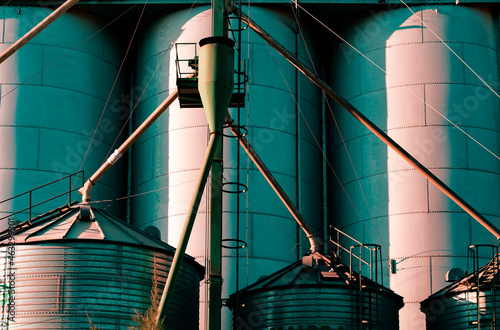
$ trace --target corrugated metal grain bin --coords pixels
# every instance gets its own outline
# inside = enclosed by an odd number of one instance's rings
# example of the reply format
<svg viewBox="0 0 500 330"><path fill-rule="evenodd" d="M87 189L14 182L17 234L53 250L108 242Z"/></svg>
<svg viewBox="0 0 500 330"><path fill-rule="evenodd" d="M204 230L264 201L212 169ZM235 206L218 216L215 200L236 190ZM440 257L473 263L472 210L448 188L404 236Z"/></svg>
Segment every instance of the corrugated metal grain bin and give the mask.
<svg viewBox="0 0 500 330"><path fill-rule="evenodd" d="M402 297L368 279L363 277L360 284L359 277L353 273L353 278L349 274L349 268L334 259L329 263L314 256L306 256L302 261L298 261L269 276L261 279L252 285L232 295L227 304L233 312L233 329L288 329L292 330L305 329L319 329L323 330L336 329L398 329L398 312L403 306Z"/></svg>
<svg viewBox="0 0 500 330"><path fill-rule="evenodd" d="M4 231L0 242L1 264L1 276L4 286L2 317L6 329L89 329L89 320L100 329L124 329L133 324L132 317L136 311L142 313L150 307L153 276L155 272L160 296L175 252L172 247L143 233L99 209L77 206L68 210L61 215L52 216L21 228L12 227L12 231ZM204 270L192 257L186 257L176 287L176 292L167 315L166 329L198 329L199 317L199 283L203 276ZM9 295L9 289L16 293ZM9 321L9 314L15 319Z"/></svg>
<svg viewBox="0 0 500 330"><path fill-rule="evenodd" d="M426 328L430 330L441 329L496 329L497 319L500 314L500 287L498 263L498 255L477 271L470 274L452 284L433 294L421 302L421 310L426 316Z"/></svg>

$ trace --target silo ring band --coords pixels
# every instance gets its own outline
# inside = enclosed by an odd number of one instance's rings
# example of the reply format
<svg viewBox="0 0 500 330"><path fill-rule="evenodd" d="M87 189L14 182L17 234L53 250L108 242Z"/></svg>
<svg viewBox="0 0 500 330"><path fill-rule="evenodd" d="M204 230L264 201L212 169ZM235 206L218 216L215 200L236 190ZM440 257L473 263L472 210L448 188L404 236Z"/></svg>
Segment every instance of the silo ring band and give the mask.
<svg viewBox="0 0 500 330"><path fill-rule="evenodd" d="M224 137L233 138L239 138L244 137L248 134L248 130L243 126L237 125L233 123L230 123L223 126L223 130L225 128L236 128L239 130L245 132L238 134L240 135L228 134L223 134Z"/></svg>
<svg viewBox="0 0 500 330"><path fill-rule="evenodd" d="M230 32L242 31L246 30L249 26L248 22L244 21L242 21L245 25L244 27L240 29L238 28L234 29L228 28L227 30ZM235 16L232 16L228 18L229 22L231 20L239 20L239 17Z"/></svg>
<svg viewBox="0 0 500 330"><path fill-rule="evenodd" d="M222 184L222 191L226 193L237 194L246 192L248 189L249 188L245 185L241 183L237 182L225 182ZM239 189L240 187L243 189L232 190L228 190L223 188L226 185L236 185Z"/></svg>
<svg viewBox="0 0 500 330"><path fill-rule="evenodd" d="M246 248L247 244L245 241L238 239L223 239L222 242L221 246L224 248L231 249L241 249ZM224 245L224 242L230 242L237 243L237 245L236 246Z"/></svg>
<svg viewBox="0 0 500 330"><path fill-rule="evenodd" d="M203 47L204 45L211 44L215 44L213 43L219 44L223 44L232 48L233 48L235 43L234 42L233 40L227 37L217 36L211 36L213 37L209 37L201 39L199 42L200 47Z"/></svg>

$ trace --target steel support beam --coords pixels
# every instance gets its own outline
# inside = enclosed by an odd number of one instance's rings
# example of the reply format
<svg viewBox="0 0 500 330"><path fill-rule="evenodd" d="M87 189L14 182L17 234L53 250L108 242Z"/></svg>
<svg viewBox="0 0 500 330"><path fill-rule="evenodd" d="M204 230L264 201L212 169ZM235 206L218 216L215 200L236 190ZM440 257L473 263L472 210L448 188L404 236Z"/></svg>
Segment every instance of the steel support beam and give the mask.
<svg viewBox="0 0 500 330"><path fill-rule="evenodd" d="M200 175L196 185L195 189L186 218L180 238L168 275L165 287L163 291L156 319L157 324L162 324L170 301L172 298L174 292L174 288L182 263L193 226L204 190L218 144L222 134L213 133L210 137L209 143L202 166Z"/></svg>
<svg viewBox="0 0 500 330"><path fill-rule="evenodd" d="M222 137L217 144L214 159L211 170L210 205L209 238L209 260L208 269L209 273L208 284L209 293L208 306L208 330L221 330L222 290L222 173L223 169L222 154Z"/></svg>
<svg viewBox="0 0 500 330"><path fill-rule="evenodd" d="M215 156L211 171L210 200L209 242L208 274L208 330L221 330L222 290L222 173L223 169L222 148L222 137L215 146ZM212 36L217 37L226 37L227 32L226 11L225 0L212 0ZM222 125L215 123L217 132L222 133ZM220 63L220 65L231 65L231 70L234 63ZM210 70L219 70L219 66L215 65ZM205 111L211 105L204 104ZM214 98L221 97L214 93ZM215 59L214 64L219 63ZM223 111L227 111L227 106ZM214 114L219 111L215 110ZM222 119L224 114L222 113Z"/></svg>
<svg viewBox="0 0 500 330"><path fill-rule="evenodd" d="M91 195L90 195L92 188L101 177L130 147L153 123L179 96L177 88L166 98L136 130L132 134L101 166L89 179L79 191L82 196L82 203L91 202Z"/></svg>
<svg viewBox="0 0 500 330"><path fill-rule="evenodd" d="M232 133L237 137L240 144L247 153L262 174L277 194L309 239L311 245L310 249L312 253L319 252L319 243L311 228L283 189L274 177L270 171L241 132L236 126L229 124L229 127ZM233 121L228 112L226 116L226 122L232 123Z"/></svg>
<svg viewBox="0 0 500 330"><path fill-rule="evenodd" d="M366 117L350 103L336 92L276 40L245 14L240 12L234 5L232 11L241 17L249 27L267 42L314 83L365 126L381 140L397 153L433 184L444 193L466 212L490 232L498 239L500 239L500 230L464 200L436 176L418 161L384 132Z"/></svg>
<svg viewBox="0 0 500 330"><path fill-rule="evenodd" d="M79 1L80 0L68 0L59 7L38 24L12 45L0 55L0 64L4 62L7 59L19 49L27 43L49 25Z"/></svg>

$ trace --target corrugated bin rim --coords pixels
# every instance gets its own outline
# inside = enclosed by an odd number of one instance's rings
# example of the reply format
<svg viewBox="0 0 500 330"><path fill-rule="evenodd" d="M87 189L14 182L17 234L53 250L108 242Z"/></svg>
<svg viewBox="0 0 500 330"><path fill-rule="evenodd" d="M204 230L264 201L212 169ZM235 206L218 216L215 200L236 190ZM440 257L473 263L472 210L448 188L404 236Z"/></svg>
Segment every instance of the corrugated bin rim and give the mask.
<svg viewBox="0 0 500 330"><path fill-rule="evenodd" d="M77 243L89 242L110 245L123 245L156 251L174 256L176 250L174 247L145 233L114 216L98 208L91 208L94 219L87 221L83 221L78 218L84 207L88 208L88 204L80 204L69 208L66 212L48 216L30 224L25 222L0 232L0 247L16 245L45 245L57 243ZM202 280L204 277L205 269L192 256L186 255L184 260L190 264L198 271Z"/></svg>

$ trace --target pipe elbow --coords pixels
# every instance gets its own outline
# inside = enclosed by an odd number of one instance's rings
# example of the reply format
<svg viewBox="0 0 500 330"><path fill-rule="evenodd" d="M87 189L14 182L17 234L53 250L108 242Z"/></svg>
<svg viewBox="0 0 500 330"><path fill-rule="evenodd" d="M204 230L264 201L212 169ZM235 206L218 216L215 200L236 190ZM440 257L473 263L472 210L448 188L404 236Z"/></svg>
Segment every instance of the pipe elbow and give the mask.
<svg viewBox="0 0 500 330"><path fill-rule="evenodd" d="M317 252L318 252L319 243L314 235L315 234L311 234L306 236L308 237L310 244L310 252L313 254Z"/></svg>
<svg viewBox="0 0 500 330"><path fill-rule="evenodd" d="M91 201L91 191L93 187L94 186L90 180L87 180L83 187L78 190L78 191L82 196L82 203L87 203Z"/></svg>

